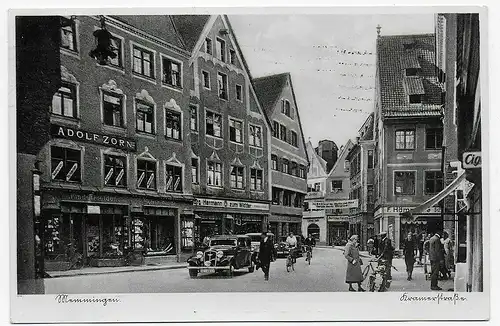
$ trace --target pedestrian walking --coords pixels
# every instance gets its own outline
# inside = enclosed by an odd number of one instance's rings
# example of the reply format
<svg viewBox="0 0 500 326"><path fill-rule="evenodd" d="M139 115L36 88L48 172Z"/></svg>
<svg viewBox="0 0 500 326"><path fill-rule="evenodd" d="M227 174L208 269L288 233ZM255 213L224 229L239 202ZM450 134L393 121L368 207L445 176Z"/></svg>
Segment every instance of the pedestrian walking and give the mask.
<svg viewBox="0 0 500 326"><path fill-rule="evenodd" d="M444 263L444 251L439 232L436 232L429 241L429 257L431 265L431 290L443 290L438 285L438 281L439 273L441 268L440 264Z"/></svg>
<svg viewBox="0 0 500 326"><path fill-rule="evenodd" d="M444 239L443 244L445 251L445 261L446 267L450 272L449 276L451 277L451 271L454 270L454 244L452 239L448 232L444 232Z"/></svg>
<svg viewBox="0 0 500 326"><path fill-rule="evenodd" d="M425 258L424 244L427 239L427 235L425 231L419 235L418 249L419 253L419 263L422 264L422 258L426 259Z"/></svg>
<svg viewBox="0 0 500 326"><path fill-rule="evenodd" d="M387 280L392 280L392 262L394 254L394 247L393 247L391 239L388 238L387 233L388 232L382 232L381 235L382 239L381 244L381 253L379 258L382 258L384 261L386 272Z"/></svg>
<svg viewBox="0 0 500 326"><path fill-rule="evenodd" d="M270 261L271 263L273 252L273 244L270 238L267 234L267 232L263 232L261 236L261 240L260 245L258 257L259 258L260 266L261 267L264 274L264 277L267 282L269 279Z"/></svg>
<svg viewBox="0 0 500 326"><path fill-rule="evenodd" d="M346 272L346 283L349 284L349 291L356 291L353 287L352 283L357 283L358 291L362 292L366 291L362 288L361 283L363 280L361 266L363 263L360 258L358 246L359 244L359 237L356 235L352 235L345 247L344 251L344 255L348 262Z"/></svg>
<svg viewBox="0 0 500 326"><path fill-rule="evenodd" d="M373 255L374 247L374 239L371 237L370 237L367 242L367 246L368 252L370 255Z"/></svg>
<svg viewBox="0 0 500 326"><path fill-rule="evenodd" d="M409 232L406 239L404 241L404 248L403 250L406 267L407 275L407 280L410 281L412 280L412 274L414 266L415 260L415 242L411 232Z"/></svg>

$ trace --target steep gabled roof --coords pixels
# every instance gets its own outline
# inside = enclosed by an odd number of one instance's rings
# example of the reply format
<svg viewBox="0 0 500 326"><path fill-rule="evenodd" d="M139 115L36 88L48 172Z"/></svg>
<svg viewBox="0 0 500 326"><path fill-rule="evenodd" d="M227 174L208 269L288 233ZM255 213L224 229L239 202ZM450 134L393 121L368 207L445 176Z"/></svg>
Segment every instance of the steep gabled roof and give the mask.
<svg viewBox="0 0 500 326"><path fill-rule="evenodd" d="M182 39L185 45L186 49L190 52L192 52L194 48L200 37L204 27L210 18L210 15L170 15L171 18L177 31Z"/></svg>
<svg viewBox="0 0 500 326"><path fill-rule="evenodd" d="M299 126L301 134L302 141L305 149L307 147L301 122L300 115L291 76L289 72L284 73L260 77L253 80L254 89L263 109L266 113L268 117L271 117L277 107L277 103L282 93L287 81L289 81ZM309 155L306 149L306 159L309 163Z"/></svg>
<svg viewBox="0 0 500 326"><path fill-rule="evenodd" d="M114 15L109 17L113 18L134 27L160 39L172 45L187 51L185 44L178 34L170 16L166 15Z"/></svg>
<svg viewBox="0 0 500 326"><path fill-rule="evenodd" d="M382 36L377 39L377 65L380 90L380 99L382 116L429 116L439 115L441 110L441 94L443 89L438 79L435 67L435 34L421 34L419 35L402 35ZM409 104L409 95L415 95L422 94L422 103L414 104ZM405 76L407 68L418 69L417 76Z"/></svg>
<svg viewBox="0 0 500 326"><path fill-rule="evenodd" d="M253 81L255 86L255 90L259 100L262 104L263 108L269 116L272 116L278 100L286 84L288 77L289 73L281 73L283 74L278 74L256 78Z"/></svg>
<svg viewBox="0 0 500 326"><path fill-rule="evenodd" d="M314 158L318 161L322 169L322 173L320 173L322 177L326 177L328 174L326 171L326 167L327 163L321 156L317 154L311 142L309 140L306 145L306 152L311 159L310 162L308 158L310 166L313 162Z"/></svg>
<svg viewBox="0 0 500 326"><path fill-rule="evenodd" d="M332 175L339 165L341 160L343 156L348 154L352 146L354 145L350 138L342 148L341 152L339 153L338 158L328 175L328 177L332 176Z"/></svg>
<svg viewBox="0 0 500 326"><path fill-rule="evenodd" d="M359 131L360 136L360 140L373 140L374 138L374 113L372 112L367 118L363 124Z"/></svg>

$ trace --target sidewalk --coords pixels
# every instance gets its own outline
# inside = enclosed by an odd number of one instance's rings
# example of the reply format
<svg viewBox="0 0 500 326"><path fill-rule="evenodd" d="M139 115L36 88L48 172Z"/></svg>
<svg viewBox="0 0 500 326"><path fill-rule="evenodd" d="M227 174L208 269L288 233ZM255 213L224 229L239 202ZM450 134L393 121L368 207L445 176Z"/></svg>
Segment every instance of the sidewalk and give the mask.
<svg viewBox="0 0 500 326"><path fill-rule="evenodd" d="M128 266L116 267L87 267L80 269L71 270L63 271L54 271L46 272L51 278L68 277L86 275L111 274L116 273L135 272L142 271L166 270L173 269L179 269L188 267L186 263L181 263L173 262L168 264L156 265Z"/></svg>
<svg viewBox="0 0 500 326"><path fill-rule="evenodd" d="M412 281L407 280L406 266L404 258L393 258L393 265L397 270L392 269L392 282L389 291L394 292L403 292L430 291L430 280L426 280L425 277L423 265L419 265L415 263L414 269L412 275ZM439 280L438 285L445 291L454 291L454 274L452 271L452 278L447 280ZM366 258L372 257L365 251L360 251L360 256ZM335 246L335 249L343 251L344 247ZM428 267L430 271L430 266L428 266Z"/></svg>

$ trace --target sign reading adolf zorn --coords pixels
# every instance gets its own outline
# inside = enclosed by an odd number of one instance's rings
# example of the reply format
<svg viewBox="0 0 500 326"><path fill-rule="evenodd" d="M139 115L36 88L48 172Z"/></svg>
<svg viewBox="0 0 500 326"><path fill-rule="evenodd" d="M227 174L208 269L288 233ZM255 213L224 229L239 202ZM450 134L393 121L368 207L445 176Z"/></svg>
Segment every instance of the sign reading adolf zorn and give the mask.
<svg viewBox="0 0 500 326"><path fill-rule="evenodd" d="M87 131L79 130L69 127L51 124L51 136L55 138L59 138L68 139L76 141L80 141L104 146L117 148L128 151L136 151L136 142L133 140L120 137L113 136L101 134L96 133Z"/></svg>
<svg viewBox="0 0 500 326"><path fill-rule="evenodd" d="M354 199L350 200L342 200L323 202L311 202L310 205L312 209L342 209L353 208L358 207L358 199Z"/></svg>

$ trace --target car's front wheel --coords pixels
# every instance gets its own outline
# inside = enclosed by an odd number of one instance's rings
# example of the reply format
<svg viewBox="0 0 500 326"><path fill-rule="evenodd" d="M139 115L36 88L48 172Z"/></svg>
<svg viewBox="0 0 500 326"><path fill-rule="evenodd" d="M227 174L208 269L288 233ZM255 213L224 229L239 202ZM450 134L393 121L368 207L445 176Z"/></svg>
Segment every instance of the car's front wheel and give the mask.
<svg viewBox="0 0 500 326"><path fill-rule="evenodd" d="M198 270L194 269L190 269L189 272L190 279L191 278L196 278L198 275Z"/></svg>

